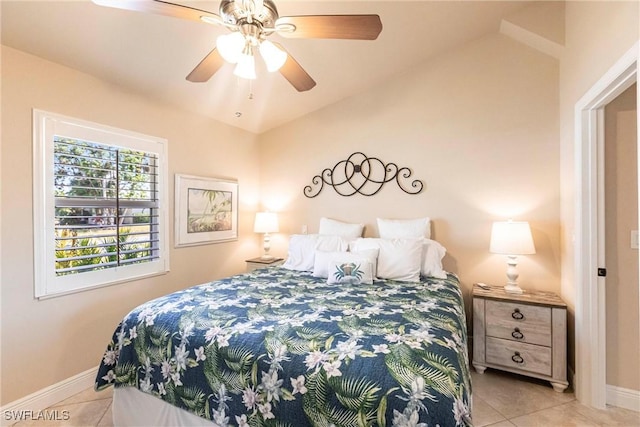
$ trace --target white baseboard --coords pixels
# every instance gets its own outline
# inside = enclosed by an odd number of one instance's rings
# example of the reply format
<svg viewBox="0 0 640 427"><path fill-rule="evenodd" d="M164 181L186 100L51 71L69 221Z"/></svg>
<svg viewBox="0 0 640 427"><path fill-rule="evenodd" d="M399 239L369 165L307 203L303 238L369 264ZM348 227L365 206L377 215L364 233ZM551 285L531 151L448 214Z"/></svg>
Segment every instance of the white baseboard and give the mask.
<svg viewBox="0 0 640 427"><path fill-rule="evenodd" d="M640 412L640 391L610 385L606 385L606 404L639 412Z"/></svg>
<svg viewBox="0 0 640 427"><path fill-rule="evenodd" d="M40 390L6 405L0 408L1 425L11 424L13 418L10 414L18 413L21 411L41 411L93 386L94 385L97 372L97 367L95 367Z"/></svg>

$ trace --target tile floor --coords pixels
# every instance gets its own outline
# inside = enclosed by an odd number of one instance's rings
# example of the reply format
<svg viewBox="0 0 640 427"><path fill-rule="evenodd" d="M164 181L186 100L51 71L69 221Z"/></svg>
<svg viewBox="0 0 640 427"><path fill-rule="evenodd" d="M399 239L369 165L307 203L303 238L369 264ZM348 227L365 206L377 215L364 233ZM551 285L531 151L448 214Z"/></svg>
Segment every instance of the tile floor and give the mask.
<svg viewBox="0 0 640 427"><path fill-rule="evenodd" d="M521 426L561 427L570 426L611 426L640 427L640 413L623 409L611 407L604 410L596 410L579 404L570 390L560 393L555 392L548 383L541 381L488 369L483 375L473 373L472 378L474 402L473 413L475 427L490 426L494 427ZM112 387L102 392L95 392L91 388L53 406L49 410L68 411L71 419L56 423L40 421L20 422L14 426L112 426L111 409Z"/></svg>
<svg viewBox="0 0 640 427"><path fill-rule="evenodd" d="M605 410L596 410L578 403L570 388L563 393L556 393L547 382L489 369L482 375L472 372L473 402L473 420L476 427L488 426L497 427L516 426L521 427L538 426L542 427L589 426L611 426L640 427L640 413L610 406Z"/></svg>

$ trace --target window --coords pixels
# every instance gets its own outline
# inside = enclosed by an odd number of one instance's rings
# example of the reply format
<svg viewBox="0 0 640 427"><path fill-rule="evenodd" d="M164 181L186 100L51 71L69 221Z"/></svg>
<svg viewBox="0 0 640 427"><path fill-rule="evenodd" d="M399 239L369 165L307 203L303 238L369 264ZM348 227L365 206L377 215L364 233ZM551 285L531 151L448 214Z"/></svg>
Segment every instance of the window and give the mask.
<svg viewBox="0 0 640 427"><path fill-rule="evenodd" d="M63 294L83 289L132 280L168 271L168 255L166 167L166 140L40 111L34 109L34 219L35 295L39 298Z"/></svg>

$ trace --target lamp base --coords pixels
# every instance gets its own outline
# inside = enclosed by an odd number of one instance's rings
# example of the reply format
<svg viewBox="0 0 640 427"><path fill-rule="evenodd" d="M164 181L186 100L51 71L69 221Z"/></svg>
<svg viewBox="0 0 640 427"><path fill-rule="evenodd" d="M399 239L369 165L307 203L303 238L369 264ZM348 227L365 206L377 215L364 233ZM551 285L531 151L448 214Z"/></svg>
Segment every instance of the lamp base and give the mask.
<svg viewBox="0 0 640 427"><path fill-rule="evenodd" d="M517 294L519 295L524 293L524 291L516 284L508 284L504 286L505 291L508 293L513 294Z"/></svg>
<svg viewBox="0 0 640 427"><path fill-rule="evenodd" d="M269 254L270 248L270 234L265 232L264 237L263 254L261 257L262 260L270 260L274 258L273 256Z"/></svg>
<svg viewBox="0 0 640 427"><path fill-rule="evenodd" d="M523 294L523 290L518 286L517 281L519 274L517 270L517 255L509 255L507 258L507 265L508 265L506 274L508 279L507 283L504 287L505 291L510 294L515 294L519 295Z"/></svg>

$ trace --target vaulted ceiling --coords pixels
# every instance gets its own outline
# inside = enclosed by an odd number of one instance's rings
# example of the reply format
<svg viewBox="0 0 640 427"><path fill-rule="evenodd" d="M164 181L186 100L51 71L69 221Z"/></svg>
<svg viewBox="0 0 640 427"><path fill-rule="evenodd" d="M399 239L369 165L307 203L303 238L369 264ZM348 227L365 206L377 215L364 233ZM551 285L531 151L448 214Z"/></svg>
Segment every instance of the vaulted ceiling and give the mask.
<svg viewBox="0 0 640 427"><path fill-rule="evenodd" d="M348 97L372 89L406 70L443 52L498 30L502 19L529 5L527 1L373 1L275 0L280 16L322 14L379 14L383 24L382 34L374 41L311 39L288 39L275 34L269 39L281 43L317 82L317 86L308 92L298 92L278 73L262 73L252 82L233 76L233 65L226 64L206 83L191 83L184 78L215 45L216 37L228 31L223 27L165 16L103 7L86 0L72 1L21 1L1 0L2 44L3 44L92 75L154 100L171 104L256 133L260 133ZM177 1L181 4L218 13L219 1Z"/></svg>

